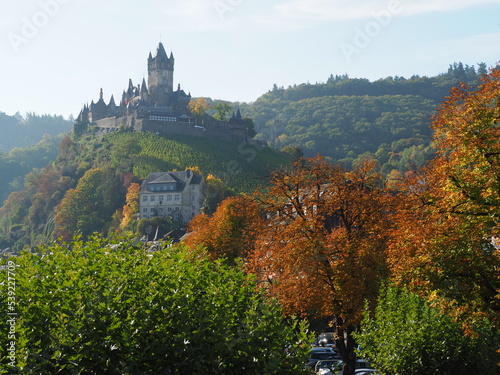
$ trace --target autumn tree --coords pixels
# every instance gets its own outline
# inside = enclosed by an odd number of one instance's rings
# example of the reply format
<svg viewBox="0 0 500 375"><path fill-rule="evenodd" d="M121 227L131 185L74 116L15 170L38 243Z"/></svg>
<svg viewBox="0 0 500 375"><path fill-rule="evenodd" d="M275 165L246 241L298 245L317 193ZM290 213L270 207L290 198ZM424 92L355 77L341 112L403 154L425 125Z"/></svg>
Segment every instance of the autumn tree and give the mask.
<svg viewBox="0 0 500 375"><path fill-rule="evenodd" d="M345 171L319 158L303 160L294 164L294 169L277 171L271 175L271 188L259 198L269 216L249 263L249 267L279 300L289 314L304 314L331 319L337 333L337 346L344 362L348 364L345 374L354 374L354 341L352 334L360 322L365 299L374 304L378 294L379 285L387 276L385 248L387 222L384 191L373 160L364 160L351 171Z"/></svg>
<svg viewBox="0 0 500 375"><path fill-rule="evenodd" d="M191 112L198 122L202 119L209 107L209 105L206 99L202 98L192 99L188 104L188 108Z"/></svg>
<svg viewBox="0 0 500 375"><path fill-rule="evenodd" d="M128 227L135 217L139 212L139 199L140 185L137 183L132 183L128 188L126 196L126 203L123 209L123 218L120 225L123 229L124 228Z"/></svg>
<svg viewBox="0 0 500 375"><path fill-rule="evenodd" d="M389 262L394 281L425 297L436 307L462 323L466 334L473 335L477 334L475 327L484 320L494 322L498 331L498 318L500 311L500 248L497 241L500 228L500 109L500 70L496 69L483 78L483 83L475 89L462 85L452 90L446 101L439 107L437 115L433 118L434 140L436 155L428 167L407 176L404 181L406 192L400 198L400 205L393 218L395 225L389 249Z"/></svg>
<svg viewBox="0 0 500 375"><path fill-rule="evenodd" d="M225 199L218 207L212 217L205 214L197 215L191 222L189 228L190 234L186 242L191 249L195 249L199 247L206 248L209 254L212 259L225 258L229 263L233 263L237 258L245 258L251 253L259 231L261 222L260 209L256 203L248 198L240 196L233 196Z"/></svg>

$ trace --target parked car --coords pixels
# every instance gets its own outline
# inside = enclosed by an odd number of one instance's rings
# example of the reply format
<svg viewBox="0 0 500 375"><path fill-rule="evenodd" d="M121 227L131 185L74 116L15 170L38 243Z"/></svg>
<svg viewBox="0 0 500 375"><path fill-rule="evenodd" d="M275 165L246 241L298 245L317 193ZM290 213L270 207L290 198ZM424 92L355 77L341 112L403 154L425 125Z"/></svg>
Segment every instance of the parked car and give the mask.
<svg viewBox="0 0 500 375"><path fill-rule="evenodd" d="M315 374L318 375L323 375L329 373L332 368L337 368L338 362L339 364L340 359L328 359L326 360L319 360L316 364L314 370Z"/></svg>
<svg viewBox="0 0 500 375"><path fill-rule="evenodd" d="M356 366L355 374L360 375L367 373L366 374L374 375L378 374L367 361L361 359L357 359L356 362L355 366ZM321 375L342 375L342 367L343 363L340 359L337 364L337 365L332 366L330 370L326 372L325 372Z"/></svg>
<svg viewBox="0 0 500 375"><path fill-rule="evenodd" d="M321 360L335 359L339 357L338 356L337 352L332 348L328 347L312 347L310 353L309 358L306 364L306 368L314 369L317 362Z"/></svg>

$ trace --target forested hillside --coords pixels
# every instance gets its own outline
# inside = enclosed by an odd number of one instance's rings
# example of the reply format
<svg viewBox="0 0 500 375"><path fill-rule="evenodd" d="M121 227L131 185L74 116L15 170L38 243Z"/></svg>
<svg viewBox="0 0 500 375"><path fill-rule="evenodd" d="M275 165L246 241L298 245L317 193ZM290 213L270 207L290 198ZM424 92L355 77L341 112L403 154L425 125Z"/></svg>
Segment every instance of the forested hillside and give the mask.
<svg viewBox="0 0 500 375"><path fill-rule="evenodd" d="M433 154L430 147L431 135L429 118L433 115L440 102L449 94L449 90L459 82L477 85L481 74L487 73L485 63L480 63L477 68L459 63L451 65L446 73L433 77L414 76L410 78L390 77L372 82L366 79L351 79L346 75L329 77L326 83L304 84L286 88L276 86L249 105L241 104L244 115L253 118L258 139L267 140L271 146L280 149L287 146L296 146L301 148L306 156L322 155L335 162L340 162L349 167L359 155L368 152L375 156L386 173L394 169L402 171L420 166Z"/></svg>
<svg viewBox="0 0 500 375"><path fill-rule="evenodd" d="M128 187L133 182L139 182L151 172L197 168L204 176L213 175L213 179L221 185L210 197L212 203L234 193L247 193L266 183L266 177L271 170L290 164L290 157L286 154L276 152L271 149L248 144L240 144L226 141L184 136L171 136L167 138L151 133L135 133L124 130L115 133L102 135L88 135L76 140L67 135L61 142L59 154L55 162L40 170L35 170L26 176L24 189L11 194L0 211L0 248L10 247L18 251L25 245L37 245L53 240L55 234L69 237L78 232L86 236L94 232L105 233L118 229ZM70 225L65 218L72 217Z"/></svg>
<svg viewBox="0 0 500 375"><path fill-rule="evenodd" d="M72 124L72 120L66 120L61 116L39 115L28 113L23 117L18 113L12 117L0 111L0 131L2 136L0 139L0 151L7 152L14 148L24 148L38 143L46 134L55 137L62 133L66 133L71 131Z"/></svg>

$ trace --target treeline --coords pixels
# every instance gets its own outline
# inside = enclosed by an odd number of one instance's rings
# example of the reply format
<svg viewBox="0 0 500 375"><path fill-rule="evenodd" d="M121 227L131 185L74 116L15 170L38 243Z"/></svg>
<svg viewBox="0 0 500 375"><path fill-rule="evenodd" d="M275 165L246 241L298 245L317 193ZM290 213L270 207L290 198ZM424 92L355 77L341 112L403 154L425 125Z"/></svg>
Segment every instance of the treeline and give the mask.
<svg viewBox="0 0 500 375"><path fill-rule="evenodd" d="M68 133L71 129L72 123L71 119L65 120L62 116L40 115L33 113L27 113L24 117L17 113L12 117L0 111L0 129L2 136L0 140L0 151L7 152L14 148L22 148L30 146L41 141L45 134L55 137L62 133Z"/></svg>
<svg viewBox="0 0 500 375"><path fill-rule="evenodd" d="M143 132L136 133L125 130L104 135L89 135L76 139L68 135L61 140L56 160L42 169L30 171L23 180L24 188L9 195L0 211L0 248L18 251L26 245L36 246L49 242L57 237L71 238L76 232L88 236L95 232L105 234L120 230L127 191L131 184L139 182L153 172L194 168L210 179L213 189L207 198L206 207L210 210L214 210L218 202L228 196L238 193L247 193L265 184L268 173L276 168L289 165L290 156L260 146L185 136L171 136L167 138L151 133ZM137 223L138 228L144 227Z"/></svg>
<svg viewBox="0 0 500 375"><path fill-rule="evenodd" d="M429 147L431 138L430 117L435 114L435 109L449 93L450 89L460 81L474 86L478 84L480 76L487 73L486 65L482 62L476 67L454 62L447 72L434 77L414 76L410 78L396 77L389 77L372 82L367 79L350 78L346 75L331 75L325 83L295 85L287 88L277 86L250 104L239 104L245 116L253 117L257 134L256 139L265 140L273 147L280 149L287 146L300 147L306 156L322 155L332 162L339 162L348 167L361 155L369 153L376 158L385 172L396 169L402 172L420 166L433 155Z"/></svg>

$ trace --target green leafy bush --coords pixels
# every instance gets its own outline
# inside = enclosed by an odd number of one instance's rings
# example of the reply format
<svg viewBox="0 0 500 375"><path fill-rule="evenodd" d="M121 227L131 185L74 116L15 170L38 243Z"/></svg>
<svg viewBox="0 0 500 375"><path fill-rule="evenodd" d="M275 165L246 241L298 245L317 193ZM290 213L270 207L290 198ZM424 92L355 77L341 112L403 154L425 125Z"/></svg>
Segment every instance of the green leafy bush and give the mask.
<svg viewBox="0 0 500 375"><path fill-rule="evenodd" d="M476 327L477 337L465 336L459 323L435 309L417 295L404 290L389 287L385 290L379 300L373 318L368 316L368 310L361 326L361 332L356 334L356 340L360 344L362 357L369 360L373 366L384 374L397 375L424 375L497 374L498 369L497 365L498 357L494 350L499 346L498 334L485 322L480 326Z"/></svg>
<svg viewBox="0 0 500 375"><path fill-rule="evenodd" d="M87 242L77 240L67 245L59 244L37 251L23 251L20 256L0 263L11 267L0 270L2 294L0 308L4 318L7 311L17 313L14 332L4 320L0 329L0 342L4 344L13 341L15 348L15 368L9 365L12 360L3 349L0 358L0 373L40 374L295 374L303 372L303 360L309 338L303 324L296 321L285 321L278 306L256 290L254 282L239 269L209 262L204 255L190 256L180 247L161 245L146 250L140 242L129 239L111 244L101 238L94 237ZM12 295L16 303L10 306L6 287L9 275L16 283Z"/></svg>

